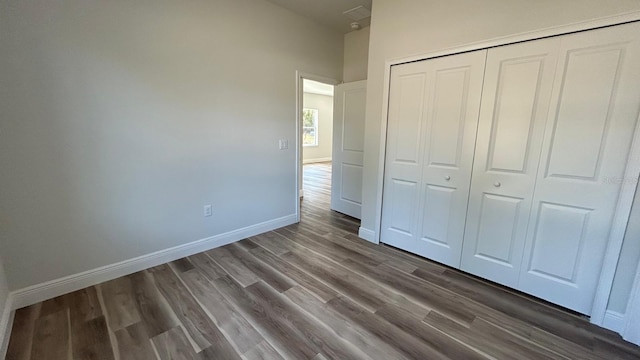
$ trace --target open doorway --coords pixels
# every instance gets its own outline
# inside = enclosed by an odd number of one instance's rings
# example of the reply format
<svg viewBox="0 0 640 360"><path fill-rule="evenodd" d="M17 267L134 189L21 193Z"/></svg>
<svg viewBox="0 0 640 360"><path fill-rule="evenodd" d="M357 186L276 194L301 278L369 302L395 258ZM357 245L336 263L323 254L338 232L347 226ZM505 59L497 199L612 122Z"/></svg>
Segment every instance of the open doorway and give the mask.
<svg viewBox="0 0 640 360"><path fill-rule="evenodd" d="M302 186L301 193L304 203L327 210L331 207L331 183L333 140L333 120L334 86L323 82L303 78L302 109L301 119L302 171Z"/></svg>

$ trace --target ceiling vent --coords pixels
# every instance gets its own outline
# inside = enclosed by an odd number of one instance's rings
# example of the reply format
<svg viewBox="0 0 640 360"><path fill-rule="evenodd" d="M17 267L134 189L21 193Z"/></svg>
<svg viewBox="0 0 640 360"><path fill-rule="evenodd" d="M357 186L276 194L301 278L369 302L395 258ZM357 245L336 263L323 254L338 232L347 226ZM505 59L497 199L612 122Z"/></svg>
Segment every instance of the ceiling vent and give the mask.
<svg viewBox="0 0 640 360"><path fill-rule="evenodd" d="M371 11L363 6L362 5L343 12L343 15L355 21L359 21L363 19L369 18L371 15Z"/></svg>

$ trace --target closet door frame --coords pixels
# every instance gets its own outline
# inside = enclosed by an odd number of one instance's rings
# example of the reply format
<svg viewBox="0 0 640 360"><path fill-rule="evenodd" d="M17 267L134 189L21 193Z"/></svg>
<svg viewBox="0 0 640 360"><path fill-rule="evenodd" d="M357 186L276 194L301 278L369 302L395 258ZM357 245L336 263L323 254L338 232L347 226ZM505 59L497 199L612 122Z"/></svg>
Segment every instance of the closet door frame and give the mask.
<svg viewBox="0 0 640 360"><path fill-rule="evenodd" d="M640 12L635 11L614 16L539 30L510 36L496 38L463 46L425 54L385 61L382 110L380 146L378 162L376 205L376 220L375 231L361 227L359 231L359 236L375 243L380 243L382 208L382 199L384 182L387 135L387 119L389 100L391 67L400 64L494 47L567 34L640 21ZM629 160L625 166L624 179L618 199L606 250L591 313L590 322L603 327L608 303L626 228L628 223L637 183L640 176L640 117L633 136L631 148L629 154ZM640 303L630 304L627 308L626 314L640 314ZM632 287L632 299L640 287L640 269ZM635 333L640 331L631 325L630 330Z"/></svg>

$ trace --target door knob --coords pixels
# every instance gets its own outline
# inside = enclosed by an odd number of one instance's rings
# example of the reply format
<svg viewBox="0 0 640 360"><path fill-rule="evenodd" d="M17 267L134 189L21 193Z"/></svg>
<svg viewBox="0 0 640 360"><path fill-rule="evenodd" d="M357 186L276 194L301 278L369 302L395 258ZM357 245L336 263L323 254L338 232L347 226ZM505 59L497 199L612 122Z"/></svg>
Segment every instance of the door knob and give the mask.
<svg viewBox="0 0 640 360"><path fill-rule="evenodd" d="M501 183L499 182L495 182L494 185L496 187L500 187L501 185Z"/></svg>
<svg viewBox="0 0 640 360"><path fill-rule="evenodd" d="M445 180L448 181L452 178L451 177L447 175L447 176L444 177Z"/></svg>

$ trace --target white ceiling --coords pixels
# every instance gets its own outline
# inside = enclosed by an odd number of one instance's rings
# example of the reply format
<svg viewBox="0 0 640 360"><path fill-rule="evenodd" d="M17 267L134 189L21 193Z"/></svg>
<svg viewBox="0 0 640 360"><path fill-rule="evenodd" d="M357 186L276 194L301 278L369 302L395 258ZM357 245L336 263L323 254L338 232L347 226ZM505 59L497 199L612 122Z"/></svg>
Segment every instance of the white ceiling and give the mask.
<svg viewBox="0 0 640 360"><path fill-rule="evenodd" d="M292 11L298 14L306 17L317 23L333 29L342 33L346 33L352 31L350 24L354 21L343 15L343 12L354 8L361 5L370 10L372 5L372 0L266 0L272 3L279 5ZM368 26L370 22L370 18L359 21L362 27Z"/></svg>
<svg viewBox="0 0 640 360"><path fill-rule="evenodd" d="M303 79L303 91L306 93L310 93L329 96L334 96L334 86L306 79Z"/></svg>

